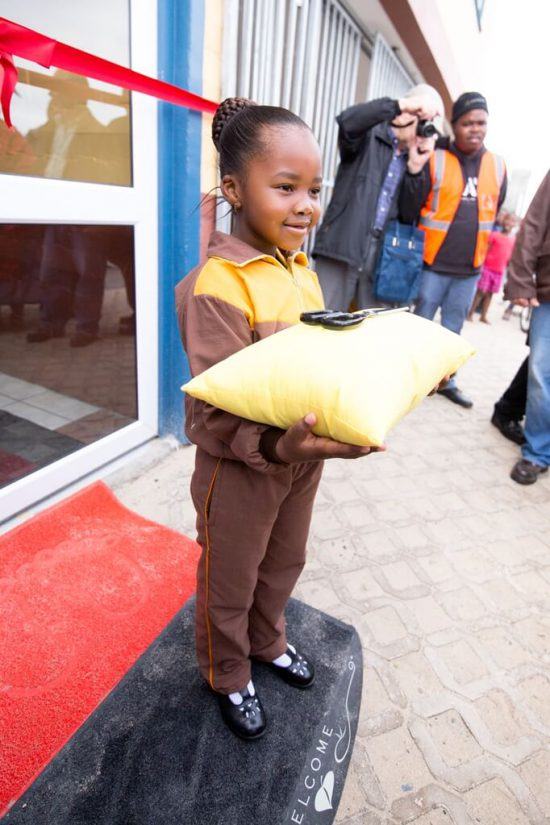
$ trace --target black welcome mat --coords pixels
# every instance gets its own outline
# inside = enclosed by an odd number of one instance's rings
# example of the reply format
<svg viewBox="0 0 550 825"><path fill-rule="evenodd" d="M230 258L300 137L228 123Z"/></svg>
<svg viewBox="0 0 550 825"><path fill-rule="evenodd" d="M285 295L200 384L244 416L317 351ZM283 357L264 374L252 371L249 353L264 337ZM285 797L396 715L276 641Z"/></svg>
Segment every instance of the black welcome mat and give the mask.
<svg viewBox="0 0 550 825"><path fill-rule="evenodd" d="M326 825L332 823L338 806L354 741L360 705L362 677L361 647L356 631L350 626L292 599L287 610L288 640L296 640L316 665L316 683L308 691L293 690L262 665L254 665L253 677L268 716L269 729L261 741L246 743L236 738L223 726L216 701L197 674L194 651L193 604L186 605L2 820L3 825L183 825L284 825Z"/></svg>

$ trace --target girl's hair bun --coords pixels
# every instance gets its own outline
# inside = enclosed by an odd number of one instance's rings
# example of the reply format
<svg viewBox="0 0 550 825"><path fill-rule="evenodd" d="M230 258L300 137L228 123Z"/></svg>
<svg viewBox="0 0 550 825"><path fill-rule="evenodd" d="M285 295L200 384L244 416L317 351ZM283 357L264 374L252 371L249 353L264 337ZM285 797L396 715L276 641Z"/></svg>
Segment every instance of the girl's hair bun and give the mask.
<svg viewBox="0 0 550 825"><path fill-rule="evenodd" d="M246 108L257 105L254 101L240 97L231 97L226 99L220 103L214 115L212 126L212 137L215 147L219 152L220 146L221 134L226 125L241 111Z"/></svg>
<svg viewBox="0 0 550 825"><path fill-rule="evenodd" d="M212 124L212 139L219 153L219 170L221 179L228 174L244 174L250 159L266 153L267 149L264 130L278 127L286 130L291 127L310 129L296 114L284 108L257 104L246 98L235 97L226 99L217 107Z"/></svg>

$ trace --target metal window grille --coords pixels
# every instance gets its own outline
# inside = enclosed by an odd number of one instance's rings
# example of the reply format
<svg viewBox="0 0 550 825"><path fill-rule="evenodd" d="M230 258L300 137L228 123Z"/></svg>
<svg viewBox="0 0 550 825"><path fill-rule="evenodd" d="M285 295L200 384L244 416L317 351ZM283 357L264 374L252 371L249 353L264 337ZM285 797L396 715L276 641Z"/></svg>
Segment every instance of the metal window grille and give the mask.
<svg viewBox="0 0 550 825"><path fill-rule="evenodd" d="M375 40L367 90L367 100L375 99L384 96L388 96L397 99L401 97L413 86L414 82L382 35L377 33Z"/></svg>
<svg viewBox="0 0 550 825"><path fill-rule="evenodd" d="M336 115L354 102L362 33L337 0L225 0L223 79L222 89L223 97L236 96L248 97L262 104L279 105L292 110L311 126L320 144L323 160L323 189L321 198L323 209L329 203L338 161ZM224 206L218 211L218 228L228 231L231 222ZM312 247L314 237L309 237L306 250Z"/></svg>

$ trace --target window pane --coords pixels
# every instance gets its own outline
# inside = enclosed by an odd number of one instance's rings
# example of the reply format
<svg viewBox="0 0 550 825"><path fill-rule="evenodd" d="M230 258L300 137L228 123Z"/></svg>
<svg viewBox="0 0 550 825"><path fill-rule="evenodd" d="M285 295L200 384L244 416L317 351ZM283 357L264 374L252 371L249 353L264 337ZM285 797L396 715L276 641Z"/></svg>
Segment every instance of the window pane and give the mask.
<svg viewBox="0 0 550 825"><path fill-rule="evenodd" d="M135 331L134 243L132 226L100 226L21 224L0 224L0 487L15 480L127 425L138 418Z"/></svg>
<svg viewBox="0 0 550 825"><path fill-rule="evenodd" d="M131 126L129 93L121 88L58 69L47 69L29 61L14 58L20 75L11 107L14 130L9 130L0 118L0 172L43 177L131 186ZM121 64L129 65L129 13L128 0L72 0L70 14L65 5L57 0L26 0L15 7L12 0L0 0L0 15L66 43Z"/></svg>

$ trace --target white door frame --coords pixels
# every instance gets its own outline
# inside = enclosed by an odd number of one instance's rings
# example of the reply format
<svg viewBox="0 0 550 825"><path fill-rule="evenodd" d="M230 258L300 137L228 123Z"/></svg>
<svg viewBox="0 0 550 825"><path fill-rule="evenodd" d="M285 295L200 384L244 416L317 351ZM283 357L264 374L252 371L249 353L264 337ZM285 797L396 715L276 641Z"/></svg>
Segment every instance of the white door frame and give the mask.
<svg viewBox="0 0 550 825"><path fill-rule="evenodd" d="M0 522L50 495L156 435L158 431L158 240L157 217L158 199L157 176L157 102L153 97L132 93L132 131L133 187L125 187L9 175L1 175L0 222L23 223L117 224L134 226L134 247L137 325L136 330L138 409L137 421L0 489ZM142 73L155 77L157 73L157 1L130 0L130 29L132 68Z"/></svg>

